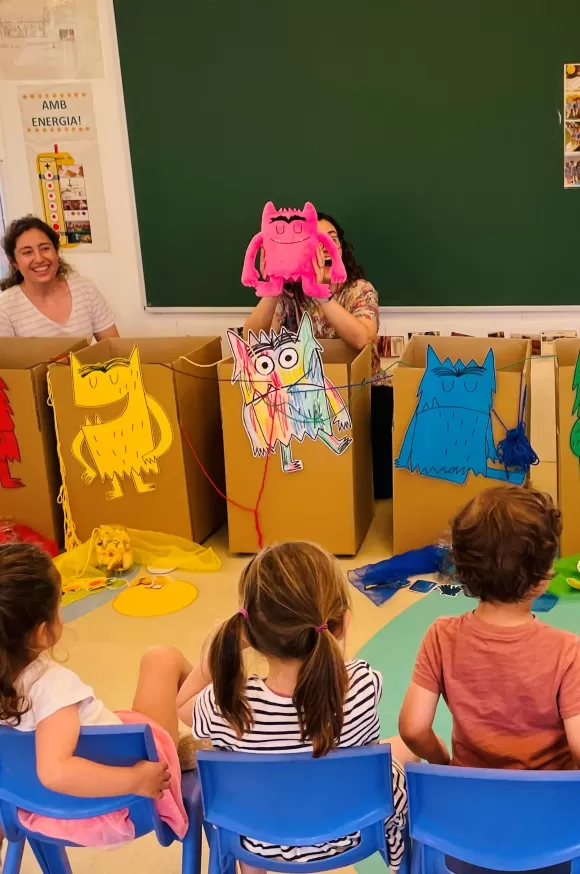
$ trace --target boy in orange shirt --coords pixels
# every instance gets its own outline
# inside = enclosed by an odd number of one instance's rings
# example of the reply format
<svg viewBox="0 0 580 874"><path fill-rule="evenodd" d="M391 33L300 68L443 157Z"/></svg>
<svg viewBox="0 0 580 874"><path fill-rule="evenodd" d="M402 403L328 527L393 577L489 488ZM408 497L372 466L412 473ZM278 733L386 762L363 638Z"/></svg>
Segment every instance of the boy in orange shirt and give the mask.
<svg viewBox="0 0 580 874"><path fill-rule="evenodd" d="M449 764L472 767L558 770L575 768L580 756L580 640L572 633L550 627L533 616L532 601L547 589L561 529L560 515L550 497L532 489L511 486L491 488L480 493L461 510L452 523L452 547L455 572L467 593L480 601L472 613L435 620L423 639L399 720L400 735L411 751L432 764ZM440 695L445 699L453 717L452 758L431 727Z"/></svg>

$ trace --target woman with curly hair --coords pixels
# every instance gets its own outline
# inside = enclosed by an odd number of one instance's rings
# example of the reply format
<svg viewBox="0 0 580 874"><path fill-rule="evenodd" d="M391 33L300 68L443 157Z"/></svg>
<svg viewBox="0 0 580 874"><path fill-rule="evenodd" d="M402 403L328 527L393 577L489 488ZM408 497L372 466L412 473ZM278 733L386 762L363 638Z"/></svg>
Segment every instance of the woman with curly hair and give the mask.
<svg viewBox="0 0 580 874"><path fill-rule="evenodd" d="M318 339L341 339L354 349L359 350L372 342L372 375L375 380L371 391L374 482L375 498L386 498L392 496L392 418L393 410L392 387L379 384L381 371L377 342L379 323L379 308L377 291L365 277L364 269L357 262L351 244L346 240L344 230L331 215L318 211L318 230L329 235L340 251L347 275L346 283L337 285L330 282L331 263L327 253L320 248L315 266L317 283L330 285L330 296L326 300L307 297L303 292L300 284L288 283L279 297L265 297L261 299L244 324L244 336L261 331L279 330L284 326L288 331L297 332L303 312L309 312L315 334ZM263 277L267 277L267 265L261 252L260 269Z"/></svg>
<svg viewBox="0 0 580 874"><path fill-rule="evenodd" d="M0 337L52 337L69 336L100 340L119 337L114 316L104 297L91 280L76 274L60 255L60 235L54 228L35 216L29 215L13 221L9 226L2 242L9 264L9 275L0 281Z"/></svg>

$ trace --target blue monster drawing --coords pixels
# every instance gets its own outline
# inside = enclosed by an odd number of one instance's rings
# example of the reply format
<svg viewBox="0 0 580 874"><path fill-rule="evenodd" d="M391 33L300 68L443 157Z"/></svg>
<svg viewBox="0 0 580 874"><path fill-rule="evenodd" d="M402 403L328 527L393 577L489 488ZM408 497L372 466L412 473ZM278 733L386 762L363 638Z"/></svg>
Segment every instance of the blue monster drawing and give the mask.
<svg viewBox="0 0 580 874"><path fill-rule="evenodd" d="M492 420L493 397L496 390L495 364L493 350L489 351L482 366L472 360L466 365L459 359L453 364L448 356L442 363L430 345L427 351L427 366L417 392L418 401L415 411L407 429L400 453L395 462L396 467L459 484L464 484L470 471L478 475L522 485L526 472L491 468L487 462L499 462L499 456L493 439Z"/></svg>

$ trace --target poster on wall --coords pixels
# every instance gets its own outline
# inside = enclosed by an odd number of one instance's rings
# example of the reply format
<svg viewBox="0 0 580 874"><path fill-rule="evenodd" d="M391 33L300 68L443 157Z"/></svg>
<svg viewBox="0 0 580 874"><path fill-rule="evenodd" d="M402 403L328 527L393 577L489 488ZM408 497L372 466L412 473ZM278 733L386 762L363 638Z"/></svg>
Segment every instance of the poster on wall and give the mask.
<svg viewBox="0 0 580 874"><path fill-rule="evenodd" d="M564 188L580 188L580 63L578 64L566 64L564 70Z"/></svg>
<svg viewBox="0 0 580 874"><path fill-rule="evenodd" d="M97 8L97 0L0 0L0 79L41 80L80 78L96 78L104 76Z"/></svg>
<svg viewBox="0 0 580 874"><path fill-rule="evenodd" d="M73 85L50 85L43 88L21 86L18 91L30 178L36 204L35 211L60 234L62 248L73 248L80 252L101 252L109 250L109 237L101 173L101 167L91 88L90 84L77 83Z"/></svg>

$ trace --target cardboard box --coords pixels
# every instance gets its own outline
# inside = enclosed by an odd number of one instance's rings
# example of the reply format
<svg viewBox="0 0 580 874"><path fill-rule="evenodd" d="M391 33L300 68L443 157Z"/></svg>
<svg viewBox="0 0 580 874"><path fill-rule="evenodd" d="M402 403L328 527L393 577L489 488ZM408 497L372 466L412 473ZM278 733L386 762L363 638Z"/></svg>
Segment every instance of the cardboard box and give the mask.
<svg viewBox="0 0 580 874"><path fill-rule="evenodd" d="M323 348L322 357L325 376L337 387L351 414L352 430L338 433L351 436L353 443L339 456L318 440L311 440L307 435L301 443L293 437L291 446L295 458L303 461L303 470L283 473L278 445L268 460L268 468L259 507L259 517L265 545L286 540L303 539L316 542L335 554L354 555L357 551L368 530L373 514L373 493L370 424L370 386L360 387L362 381L370 376L370 346L358 353L339 340L318 340ZM265 458L253 457L251 446L242 421L243 401L239 383L232 384L233 362L231 358L219 364L221 405L224 438L227 496L250 509L256 505L264 475ZM254 553L259 549L254 514L228 503L229 546L232 553Z"/></svg>
<svg viewBox="0 0 580 874"><path fill-rule="evenodd" d="M73 350L80 350L87 345L87 340L67 337L46 339L18 338L1 338L0 346L0 517L12 517L58 543L62 542L62 512L57 502L60 483L52 409L48 406L46 374L48 362ZM14 459L19 455L20 461Z"/></svg>
<svg viewBox="0 0 580 874"><path fill-rule="evenodd" d="M82 351L71 365L52 365L48 374L52 386L57 429L64 469L63 479L76 537L82 542L89 538L96 525L119 524L138 529L173 534L201 542L225 520L225 505L202 471L186 441L187 434L208 475L224 491L223 458L217 368L212 365L222 357L219 337L104 340ZM74 370L77 387L73 396ZM108 362L105 369L93 366Z"/></svg>
<svg viewBox="0 0 580 874"><path fill-rule="evenodd" d="M524 340L418 336L411 340L394 372L394 413L393 458L395 462L400 457L407 430L417 407L419 385L426 371L428 346L431 346L441 364L449 357L453 366L459 359L466 365L473 360L482 366L490 349L494 352L496 381L491 418L495 447L505 436L505 431L498 418L509 428L516 427L519 415L520 390L527 386L526 421L529 436L530 404L530 341ZM463 484L426 475L395 466L394 472L393 539L395 554L434 543L448 530L450 521L458 510L470 499L484 489L500 484L499 480L469 472ZM447 378L444 392L452 389L451 382ZM490 468L502 469L500 464L489 464ZM470 379L469 390L477 383ZM488 384L487 397L492 397ZM422 397L423 404L430 399ZM450 446L450 458L454 454Z"/></svg>
<svg viewBox="0 0 580 874"><path fill-rule="evenodd" d="M557 427L557 456L558 502L562 517L563 528L560 544L560 553L563 558L580 552L580 461L571 448L571 435L578 422L578 412L573 412L576 402L577 390L574 386L574 376L577 360L580 353L580 340L572 339L556 340L555 347L556 415Z"/></svg>

